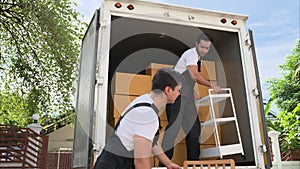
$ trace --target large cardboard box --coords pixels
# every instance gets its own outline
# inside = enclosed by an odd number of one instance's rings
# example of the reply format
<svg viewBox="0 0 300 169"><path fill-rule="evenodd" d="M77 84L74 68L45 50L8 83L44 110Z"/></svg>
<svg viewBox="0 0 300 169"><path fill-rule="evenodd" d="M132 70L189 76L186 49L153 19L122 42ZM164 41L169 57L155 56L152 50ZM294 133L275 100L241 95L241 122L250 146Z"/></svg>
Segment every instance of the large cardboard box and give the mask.
<svg viewBox="0 0 300 169"><path fill-rule="evenodd" d="M153 77L157 71L158 69L163 68L172 68L175 66L173 65L164 64L154 63L150 63L145 72L146 75L149 75Z"/></svg>
<svg viewBox="0 0 300 169"><path fill-rule="evenodd" d="M216 76L215 62L214 61L210 61L204 60L202 61L201 72L202 74L206 79L211 80L215 80L217 79ZM155 63L151 63L147 68L145 74L153 77L157 71L158 69L163 68L172 68L175 66L173 65L165 64Z"/></svg>
<svg viewBox="0 0 300 169"><path fill-rule="evenodd" d="M201 98L202 98L208 95L208 90L211 88L203 85L199 85L201 84L196 83L194 88L195 94L196 94ZM212 83L210 84L217 85L217 81L213 80L209 81Z"/></svg>
<svg viewBox="0 0 300 169"><path fill-rule="evenodd" d="M200 122L205 122L203 121L211 120L210 110L211 111L212 111L210 107L208 106L200 106L196 108L198 109L198 115ZM214 106L215 117L221 117L219 108L219 104L217 103L215 103Z"/></svg>
<svg viewBox="0 0 300 169"><path fill-rule="evenodd" d="M211 80L217 80L215 65L215 62L213 61L208 61L204 60L202 61L201 72L202 74L206 79Z"/></svg>
<svg viewBox="0 0 300 169"><path fill-rule="evenodd" d="M115 75L112 85L112 93L114 94L133 95L137 96L145 94L150 92L151 90L151 77L147 75L133 74L117 72Z"/></svg>
<svg viewBox="0 0 300 169"><path fill-rule="evenodd" d="M183 166L183 162L187 159L186 154L187 154L186 151L186 147L185 143L181 143L177 144L174 148L174 152L172 160L171 158L172 162L173 162L181 166ZM156 157L155 159L155 165L156 167L159 165L159 161Z"/></svg>
<svg viewBox="0 0 300 169"><path fill-rule="evenodd" d="M160 119L161 120L167 120L166 110L164 109L162 111L161 109L159 113Z"/></svg>
<svg viewBox="0 0 300 169"><path fill-rule="evenodd" d="M187 154L186 149L186 144L184 143L180 143L176 145L174 149L174 154L172 160L174 162L181 166L183 166L183 162L187 159L186 154Z"/></svg>
<svg viewBox="0 0 300 169"><path fill-rule="evenodd" d="M127 95L123 95L115 94L113 98L114 107L113 112L113 117L120 117L123 112L126 108L134 99L138 97L139 96Z"/></svg>

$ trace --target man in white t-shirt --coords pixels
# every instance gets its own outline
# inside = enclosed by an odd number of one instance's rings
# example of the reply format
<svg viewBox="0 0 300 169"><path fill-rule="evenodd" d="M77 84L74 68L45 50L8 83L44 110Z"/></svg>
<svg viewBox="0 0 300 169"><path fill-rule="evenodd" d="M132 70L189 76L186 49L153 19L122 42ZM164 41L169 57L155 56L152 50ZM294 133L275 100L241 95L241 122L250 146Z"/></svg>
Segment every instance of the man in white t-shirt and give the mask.
<svg viewBox="0 0 300 169"><path fill-rule="evenodd" d="M166 109L167 116L168 120L168 125L166 129L162 143L162 147L168 157L172 159L174 147L175 140L179 131L181 126L186 135L187 156L187 160L199 160L200 152L200 145L199 141L200 133L200 124L194 99L194 87L196 83L210 87L218 92L221 88L217 85L213 85L206 79L205 79L201 73L201 60L208 52L210 48L213 41L212 37L208 34L202 33L197 38L194 47L184 52L173 69L177 71L184 76L184 83L182 84L181 95L176 100L174 104L167 104Z"/></svg>
<svg viewBox="0 0 300 169"><path fill-rule="evenodd" d="M94 169L151 169L150 157L154 154L160 161L163 164L169 169L180 169L180 166L172 162L164 153L161 147L158 143L159 115L158 116L159 109L163 109L167 103L174 103L177 97L179 96L182 82L182 78L180 74L172 69L168 68L159 69L153 78L152 83L152 89L151 93L143 95L135 99L125 110L115 128L115 131L95 163Z"/></svg>

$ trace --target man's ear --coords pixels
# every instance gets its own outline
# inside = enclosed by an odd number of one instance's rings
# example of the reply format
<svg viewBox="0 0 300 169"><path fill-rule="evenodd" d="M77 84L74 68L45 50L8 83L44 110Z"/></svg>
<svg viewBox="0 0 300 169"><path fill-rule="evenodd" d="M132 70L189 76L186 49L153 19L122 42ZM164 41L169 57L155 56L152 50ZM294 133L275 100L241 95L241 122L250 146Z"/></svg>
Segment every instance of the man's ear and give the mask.
<svg viewBox="0 0 300 169"><path fill-rule="evenodd" d="M164 90L165 94L167 95L171 92L172 88L170 86L166 86Z"/></svg>

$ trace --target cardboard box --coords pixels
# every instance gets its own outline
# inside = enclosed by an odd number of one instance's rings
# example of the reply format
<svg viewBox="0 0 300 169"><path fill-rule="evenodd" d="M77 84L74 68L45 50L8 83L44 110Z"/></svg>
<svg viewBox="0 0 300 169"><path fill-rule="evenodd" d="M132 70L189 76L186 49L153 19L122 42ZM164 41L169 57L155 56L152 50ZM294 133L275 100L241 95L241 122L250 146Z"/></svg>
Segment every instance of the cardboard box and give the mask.
<svg viewBox="0 0 300 169"><path fill-rule="evenodd" d="M164 109L162 111L161 109L159 113L160 119L161 120L167 120L166 110Z"/></svg>
<svg viewBox="0 0 300 169"><path fill-rule="evenodd" d="M187 159L186 154L187 154L186 145L185 143L179 143L181 144L177 144L174 149L174 154L172 160L172 161L181 166L183 166L183 162Z"/></svg>
<svg viewBox="0 0 300 169"><path fill-rule="evenodd" d="M211 88L203 85L199 85L201 84L196 83L194 87L194 91L196 95L197 94L200 98L202 98L208 95L208 89L209 89ZM217 82L214 80L210 81L212 83L210 84L217 85Z"/></svg>
<svg viewBox="0 0 300 169"><path fill-rule="evenodd" d="M152 77L154 76L158 69L163 68L172 68L175 66L173 65L164 64L154 63L150 63L148 67L146 69L145 74L148 75L152 76Z"/></svg>
<svg viewBox="0 0 300 169"><path fill-rule="evenodd" d="M202 60L204 61L200 61L202 62L201 71L202 75L207 79L210 80L217 80L216 75L215 63L214 61L210 61Z"/></svg>
<svg viewBox="0 0 300 169"><path fill-rule="evenodd" d="M200 122L203 122L211 119L210 112L211 110L209 106L201 106L197 107L198 111L198 115ZM214 106L215 117L220 117L220 115L219 104L217 103L215 103Z"/></svg>
<svg viewBox="0 0 300 169"><path fill-rule="evenodd" d="M148 93L150 93L151 89L151 84L152 86L151 80L151 76L146 75L134 74L125 73L117 72L114 77L112 85L112 93L114 94L133 95L137 96L142 95Z"/></svg>
<svg viewBox="0 0 300 169"><path fill-rule="evenodd" d="M184 143L181 143L177 144L174 148L174 152L172 160L171 158L172 162L173 162L181 166L183 166L183 162L187 159L186 154L187 154L186 151L186 147L185 143L183 144ZM159 161L156 157L155 159L155 166L158 167L159 163Z"/></svg>
<svg viewBox="0 0 300 169"><path fill-rule="evenodd" d="M214 135L214 130L213 126L209 126L211 127L204 127L201 129L200 144L201 145L211 145L215 146L216 144L215 138ZM220 129L218 126L218 130L220 133Z"/></svg>
<svg viewBox="0 0 300 169"><path fill-rule="evenodd" d="M204 60L202 62L201 71L202 75L207 79L210 80L216 80L216 75L215 62L213 61L208 61ZM146 71L146 75L154 76L158 69L163 68L173 68L174 66L175 65L163 64L156 63L152 63L147 67Z"/></svg>
<svg viewBox="0 0 300 169"><path fill-rule="evenodd" d="M113 102L114 106L113 111L113 117L120 117L123 112L126 108L134 99L138 97L139 96L125 95L121 95L115 94L113 98Z"/></svg>

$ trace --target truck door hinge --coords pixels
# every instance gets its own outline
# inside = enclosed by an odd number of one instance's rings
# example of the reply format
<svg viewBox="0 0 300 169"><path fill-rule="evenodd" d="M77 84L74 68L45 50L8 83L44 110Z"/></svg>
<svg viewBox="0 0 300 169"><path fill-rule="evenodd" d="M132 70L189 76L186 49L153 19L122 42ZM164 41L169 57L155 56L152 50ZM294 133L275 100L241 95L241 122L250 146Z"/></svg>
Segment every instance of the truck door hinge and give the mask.
<svg viewBox="0 0 300 169"><path fill-rule="evenodd" d="M109 25L108 21L104 20L100 22L100 27L105 28Z"/></svg>
<svg viewBox="0 0 300 169"><path fill-rule="evenodd" d="M267 150L266 145L263 144L259 146L260 148L260 152L263 153L267 152Z"/></svg>
<svg viewBox="0 0 300 169"><path fill-rule="evenodd" d="M100 86L102 86L104 83L104 78L99 76L97 76L96 80L96 84Z"/></svg>
<svg viewBox="0 0 300 169"><path fill-rule="evenodd" d="M258 98L259 94L259 90L256 88L254 89L253 89L251 93L252 93L252 95L256 98Z"/></svg>
<svg viewBox="0 0 300 169"><path fill-rule="evenodd" d="M249 33L246 34L245 45L250 46L252 45L251 39L250 38Z"/></svg>

